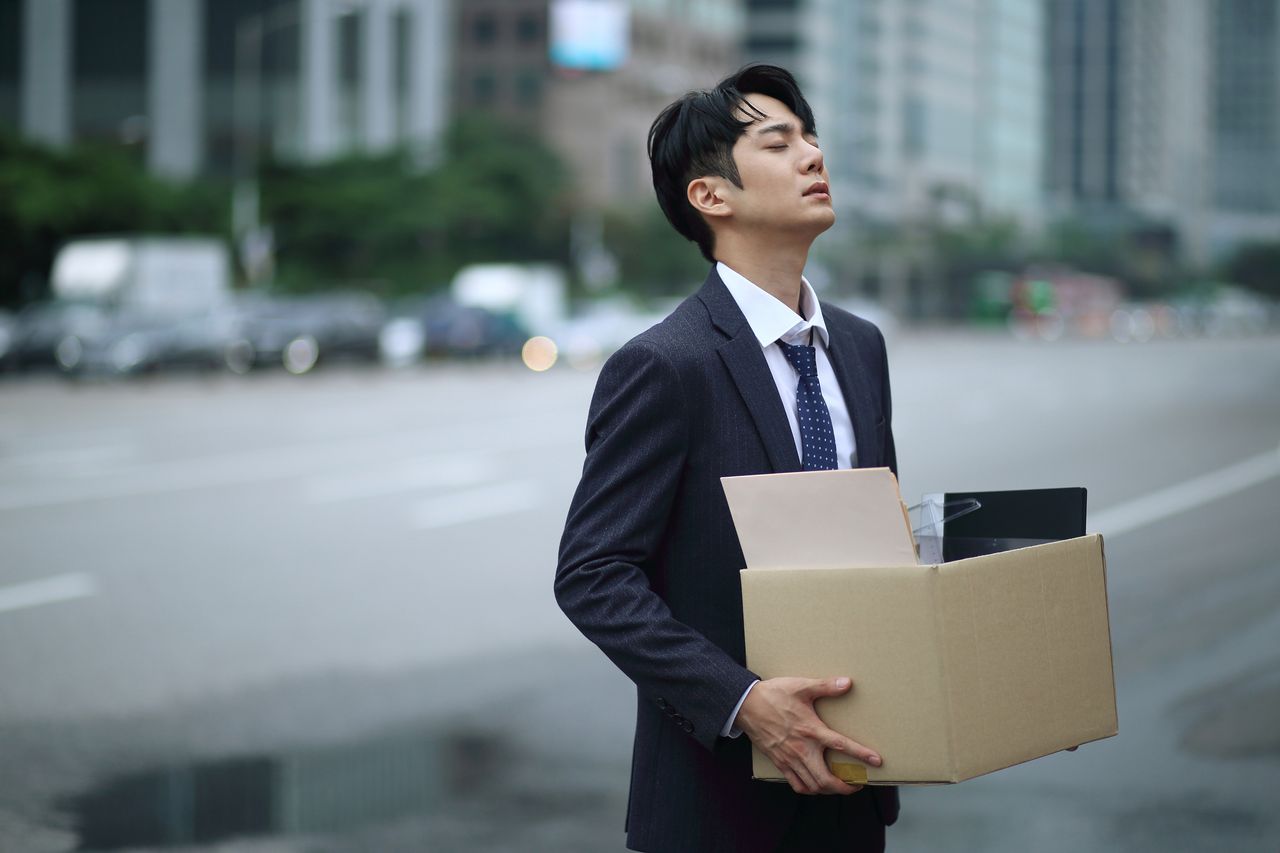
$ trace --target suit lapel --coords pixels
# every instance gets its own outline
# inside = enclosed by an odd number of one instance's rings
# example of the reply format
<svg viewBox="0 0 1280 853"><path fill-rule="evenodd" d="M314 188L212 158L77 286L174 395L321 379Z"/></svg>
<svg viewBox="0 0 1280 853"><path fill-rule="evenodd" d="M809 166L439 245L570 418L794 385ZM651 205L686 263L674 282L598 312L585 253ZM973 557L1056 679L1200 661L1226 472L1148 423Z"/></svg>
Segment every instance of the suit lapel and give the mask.
<svg viewBox="0 0 1280 853"><path fill-rule="evenodd" d="M772 375L766 362L759 342L713 266L698 296L707 308L712 322L728 339L717 350L744 401L763 443L774 472L801 471L801 462L796 450L793 436Z"/></svg>
<svg viewBox="0 0 1280 853"><path fill-rule="evenodd" d="M850 414L855 438L858 467L876 467L883 464L881 448L877 445L875 427L876 415L874 402L868 383L868 368L860 354L853 335L848 332L832 313L824 312L832 345L828 346L828 356L838 380Z"/></svg>

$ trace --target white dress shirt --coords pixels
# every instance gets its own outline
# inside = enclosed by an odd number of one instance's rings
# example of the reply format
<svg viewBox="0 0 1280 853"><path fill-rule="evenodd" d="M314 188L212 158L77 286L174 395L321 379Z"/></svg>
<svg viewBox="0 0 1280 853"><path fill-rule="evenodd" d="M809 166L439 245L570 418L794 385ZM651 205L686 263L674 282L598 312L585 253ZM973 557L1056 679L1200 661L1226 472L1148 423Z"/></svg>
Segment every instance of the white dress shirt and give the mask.
<svg viewBox="0 0 1280 853"><path fill-rule="evenodd" d="M807 319L723 263L717 263L717 272L744 315L753 333L759 342L779 393L794 439L798 458L803 459L801 436L796 413L798 374L787 360L778 341L794 345L809 345L811 338L815 351L818 377L824 399L830 412L837 452L838 468L851 468L856 466L856 447L851 417L827 353L829 336L817 297L808 281L802 277L801 306Z"/></svg>
<svg viewBox="0 0 1280 853"><path fill-rule="evenodd" d="M788 361L777 342L814 346L819 384L830 414L837 451L838 468L856 467L856 446L851 417L827 353L829 337L818 300L809 282L802 277L801 306L802 316L770 294L724 264L717 262L717 272L745 317L752 332L759 342L777 388L795 443L798 458L803 459L802 443L796 412L798 374ZM733 724L743 703L753 687L754 682L743 694L720 732L721 736L736 737L742 733Z"/></svg>

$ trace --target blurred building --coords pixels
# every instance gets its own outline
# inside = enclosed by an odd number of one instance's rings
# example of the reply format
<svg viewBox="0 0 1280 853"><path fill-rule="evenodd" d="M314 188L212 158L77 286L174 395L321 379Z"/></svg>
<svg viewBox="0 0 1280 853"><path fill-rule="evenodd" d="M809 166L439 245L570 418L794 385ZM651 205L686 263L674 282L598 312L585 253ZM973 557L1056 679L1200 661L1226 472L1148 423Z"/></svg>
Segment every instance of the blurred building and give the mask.
<svg viewBox="0 0 1280 853"><path fill-rule="evenodd" d="M814 108L839 207L847 222L898 223L936 218L966 218L980 211L1011 216L1030 224L1037 223L1042 205L1042 17L1040 4L1023 0L958 0L934 4L872 0L747 0L746 58L777 63L795 71Z"/></svg>
<svg viewBox="0 0 1280 853"><path fill-rule="evenodd" d="M1213 3L1172 3L1161 0L1048 0L1048 41L1049 96L1047 184L1056 214L1072 214L1106 228L1139 228L1155 223L1171 226L1188 258L1208 262L1244 239L1274 237L1280 226L1280 0L1217 0Z"/></svg>
<svg viewBox="0 0 1280 853"><path fill-rule="evenodd" d="M572 173L577 200L591 209L651 203L653 199L645 142L650 124L661 108L688 90L710 86L739 66L742 19L740 0L468 0L459 7L455 21L454 108L460 112L479 111L494 114L536 132L557 150Z"/></svg>
<svg viewBox="0 0 1280 853"><path fill-rule="evenodd" d="M158 173L182 178L205 172L243 172L264 150L284 159L323 159L350 150L379 151L403 144L422 145L434 138L446 119L446 77L450 5L448 0L0 0L0 121L29 137L60 145L83 140L110 142L136 151Z"/></svg>
<svg viewBox="0 0 1280 853"><path fill-rule="evenodd" d="M1123 0L1050 0L1048 7L1049 124L1048 187L1056 214L1077 216L1105 228L1143 227L1146 223L1179 220L1184 234L1205 212L1211 180L1212 132L1209 97L1211 4Z"/></svg>
<svg viewBox="0 0 1280 853"><path fill-rule="evenodd" d="M944 3L872 0L747 0L746 59L776 63L794 71L814 109L838 213L836 226L818 247L839 268L844 287L852 286L882 300L901 317L942 313L951 296L936 274L926 229L937 224L961 225L985 217L1009 218L1034 231L1043 221L1043 5L1031 0L950 0Z"/></svg>
<svg viewBox="0 0 1280 853"><path fill-rule="evenodd" d="M551 70L548 40L548 0L472 0L458 5L453 22L455 43L459 47L452 55L451 102L454 113L482 112L532 130L539 127Z"/></svg>
<svg viewBox="0 0 1280 853"><path fill-rule="evenodd" d="M1212 69L1211 82L1213 167L1212 212L1202 237L1211 255L1219 255L1240 242L1250 240L1275 240L1280 233L1280 0L1220 0L1211 6Z"/></svg>

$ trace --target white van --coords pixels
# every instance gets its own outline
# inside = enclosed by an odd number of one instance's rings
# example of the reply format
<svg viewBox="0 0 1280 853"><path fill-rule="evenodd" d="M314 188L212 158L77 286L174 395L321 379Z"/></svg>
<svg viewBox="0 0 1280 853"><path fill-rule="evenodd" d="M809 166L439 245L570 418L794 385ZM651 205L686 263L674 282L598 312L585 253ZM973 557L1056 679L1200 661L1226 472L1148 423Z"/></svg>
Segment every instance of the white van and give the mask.
<svg viewBox="0 0 1280 853"><path fill-rule="evenodd" d="M54 260L50 283L55 305L86 313L87 320L61 330L55 347L54 360L64 372L127 374L182 363L227 367L243 373L245 343L233 337L236 330L229 328L231 301L231 264L226 244L217 238L121 236L73 240L64 246Z"/></svg>
<svg viewBox="0 0 1280 853"><path fill-rule="evenodd" d="M161 316L188 316L226 305L231 293L231 265L226 243L218 239L198 237L116 237L73 240L66 244L56 256L51 273L51 289L55 299L96 304Z"/></svg>

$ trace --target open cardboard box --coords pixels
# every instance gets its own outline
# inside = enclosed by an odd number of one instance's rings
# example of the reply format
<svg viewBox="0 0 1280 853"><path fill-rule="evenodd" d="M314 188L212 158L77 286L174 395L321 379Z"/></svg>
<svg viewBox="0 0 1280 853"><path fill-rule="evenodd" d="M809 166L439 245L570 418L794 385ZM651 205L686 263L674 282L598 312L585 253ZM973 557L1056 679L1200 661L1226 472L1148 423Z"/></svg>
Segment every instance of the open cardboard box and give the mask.
<svg viewBox="0 0 1280 853"><path fill-rule="evenodd" d="M882 767L864 766L847 757L828 754L834 771L847 781L888 785L954 783L1118 733L1102 538L1096 534L942 564L920 565L895 477L887 468L731 477L722 480L748 566L741 574L748 667L761 676L852 677L855 687L845 696L818 700L817 710L828 726L876 750L884 758ZM757 749L753 753L754 778L783 781L782 773Z"/></svg>

